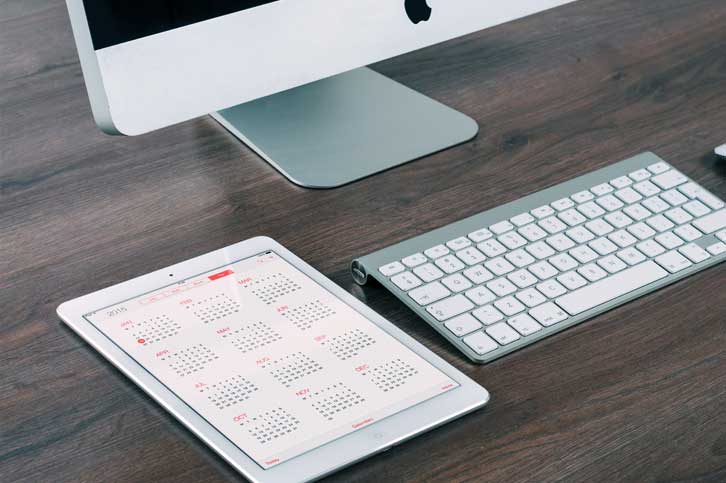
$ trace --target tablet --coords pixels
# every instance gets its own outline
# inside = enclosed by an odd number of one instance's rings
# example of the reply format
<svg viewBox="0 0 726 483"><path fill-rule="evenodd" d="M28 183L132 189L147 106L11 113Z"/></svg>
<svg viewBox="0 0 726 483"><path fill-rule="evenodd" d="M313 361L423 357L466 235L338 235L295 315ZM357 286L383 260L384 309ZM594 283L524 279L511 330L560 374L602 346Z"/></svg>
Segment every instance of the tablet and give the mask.
<svg viewBox="0 0 726 483"><path fill-rule="evenodd" d="M293 482L313 480L483 406L489 399L488 392L391 324L270 238L258 237L62 304L57 312L69 326L248 479L260 482Z"/></svg>

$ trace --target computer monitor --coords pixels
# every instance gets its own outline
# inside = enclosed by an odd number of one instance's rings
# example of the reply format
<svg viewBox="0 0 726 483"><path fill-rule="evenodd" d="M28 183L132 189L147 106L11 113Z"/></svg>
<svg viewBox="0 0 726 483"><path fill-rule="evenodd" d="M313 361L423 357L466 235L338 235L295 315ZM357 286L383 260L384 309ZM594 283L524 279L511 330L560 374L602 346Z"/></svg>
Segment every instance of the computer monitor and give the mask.
<svg viewBox="0 0 726 483"><path fill-rule="evenodd" d="M474 0L66 0L96 124L108 134L138 135L209 113L295 183L313 188L338 186L475 137L479 126L470 118L362 66L573 1L575 0L515 0L498 2Z"/></svg>

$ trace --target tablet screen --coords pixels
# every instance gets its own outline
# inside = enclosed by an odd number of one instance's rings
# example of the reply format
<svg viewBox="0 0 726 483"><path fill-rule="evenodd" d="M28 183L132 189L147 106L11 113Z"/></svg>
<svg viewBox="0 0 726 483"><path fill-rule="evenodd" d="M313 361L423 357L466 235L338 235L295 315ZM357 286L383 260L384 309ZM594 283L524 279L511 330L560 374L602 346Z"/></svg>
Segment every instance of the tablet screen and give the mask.
<svg viewBox="0 0 726 483"><path fill-rule="evenodd" d="M274 252L265 252L86 315L86 319L265 470L459 386L456 382Z"/></svg>

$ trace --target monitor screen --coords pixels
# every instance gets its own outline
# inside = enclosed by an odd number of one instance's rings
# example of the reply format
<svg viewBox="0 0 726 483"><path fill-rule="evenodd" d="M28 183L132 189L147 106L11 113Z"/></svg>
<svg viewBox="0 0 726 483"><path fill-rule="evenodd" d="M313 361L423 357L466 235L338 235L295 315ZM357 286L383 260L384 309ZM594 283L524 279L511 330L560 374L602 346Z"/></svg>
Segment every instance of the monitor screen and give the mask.
<svg viewBox="0 0 726 483"><path fill-rule="evenodd" d="M97 50L156 34L247 9L270 3L277 0L97 0L83 0L94 47Z"/></svg>

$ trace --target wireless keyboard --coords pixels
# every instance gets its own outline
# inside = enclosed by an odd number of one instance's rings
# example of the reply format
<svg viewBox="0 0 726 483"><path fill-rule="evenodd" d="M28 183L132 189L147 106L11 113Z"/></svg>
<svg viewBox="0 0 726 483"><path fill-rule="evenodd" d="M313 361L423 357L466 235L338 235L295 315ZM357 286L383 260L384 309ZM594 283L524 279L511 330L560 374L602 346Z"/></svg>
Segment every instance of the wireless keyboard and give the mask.
<svg viewBox="0 0 726 483"><path fill-rule="evenodd" d="M353 261L352 276L361 285L373 277L475 362L486 363L720 262L726 258L726 213L724 202L651 153L643 154L389 247Z"/></svg>

